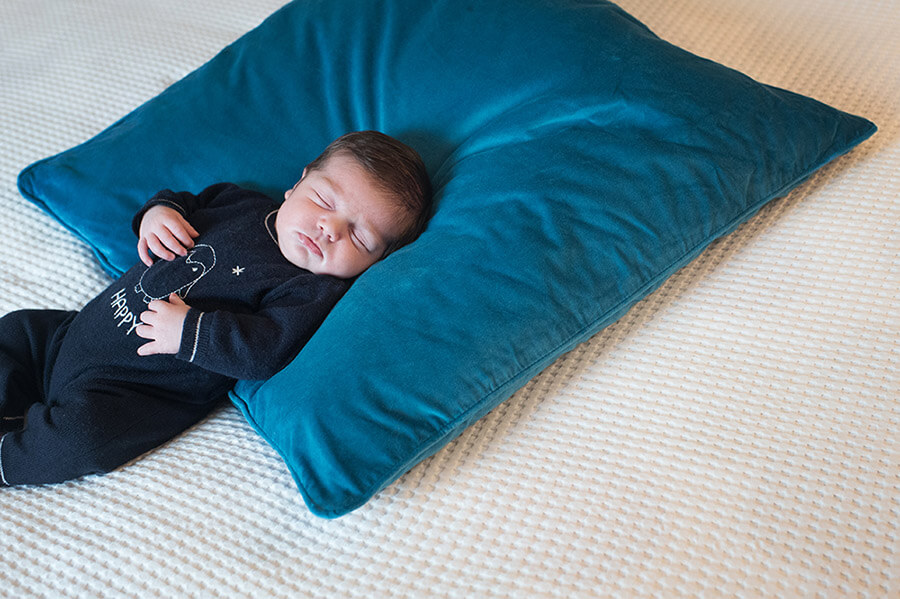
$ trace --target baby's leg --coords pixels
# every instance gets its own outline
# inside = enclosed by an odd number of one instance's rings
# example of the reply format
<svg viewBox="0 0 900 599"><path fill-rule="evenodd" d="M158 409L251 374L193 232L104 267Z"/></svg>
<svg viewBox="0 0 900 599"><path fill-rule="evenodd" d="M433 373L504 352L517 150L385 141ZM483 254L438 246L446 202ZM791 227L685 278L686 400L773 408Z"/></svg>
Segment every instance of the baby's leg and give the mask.
<svg viewBox="0 0 900 599"><path fill-rule="evenodd" d="M26 429L9 433L0 438L0 472L4 485L58 483L88 474L108 472L169 440L208 414L218 402L199 404L166 400L144 394L135 389L127 389L113 381L79 379L64 387L65 397L52 398L46 403L34 404L28 409Z"/></svg>
<svg viewBox="0 0 900 599"><path fill-rule="evenodd" d="M30 404L43 401L51 368L66 329L76 313L56 310L21 310L4 315L0 320L0 416L2 429L21 428L23 417Z"/></svg>

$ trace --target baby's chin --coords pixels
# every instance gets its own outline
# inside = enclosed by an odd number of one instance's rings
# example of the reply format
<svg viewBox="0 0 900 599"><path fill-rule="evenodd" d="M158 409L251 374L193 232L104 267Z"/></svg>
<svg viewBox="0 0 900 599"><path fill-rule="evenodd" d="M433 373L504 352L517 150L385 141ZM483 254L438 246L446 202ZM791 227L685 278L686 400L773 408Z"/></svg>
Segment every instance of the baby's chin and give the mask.
<svg viewBox="0 0 900 599"><path fill-rule="evenodd" d="M320 269L314 264L309 255L298 251L294 248L290 248L287 250L279 244L279 248L283 257L290 263L299 268L304 269L315 274L323 274Z"/></svg>
<svg viewBox="0 0 900 599"><path fill-rule="evenodd" d="M340 265L330 264L316 256L311 255L308 251L296 247L285 248L279 243L279 248L283 257L292 264L307 271L317 275L326 275L342 279L351 279L361 274L371 266L371 264L365 265L348 265L342 264Z"/></svg>
<svg viewBox="0 0 900 599"><path fill-rule="evenodd" d="M355 275L348 276L340 271L326 267L319 262L311 260L308 256L302 257L290 256L282 250L282 254L286 260L295 266L317 275L327 275L343 279L350 278Z"/></svg>
<svg viewBox="0 0 900 599"><path fill-rule="evenodd" d="M347 268L343 269L335 267L330 268L326 266L316 265L308 267L303 267L311 272L318 275L326 275L342 279L351 279L361 274L367 269L365 268Z"/></svg>

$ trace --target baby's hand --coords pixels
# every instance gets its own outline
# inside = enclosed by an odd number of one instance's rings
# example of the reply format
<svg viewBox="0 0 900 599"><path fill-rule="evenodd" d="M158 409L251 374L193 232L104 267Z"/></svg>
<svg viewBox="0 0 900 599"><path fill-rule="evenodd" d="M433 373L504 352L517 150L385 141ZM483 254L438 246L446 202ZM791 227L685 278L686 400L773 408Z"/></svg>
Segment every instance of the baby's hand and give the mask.
<svg viewBox="0 0 900 599"><path fill-rule="evenodd" d="M157 354L176 354L180 349L183 325L186 316L190 308L177 294L172 293L167 300L155 300L150 302L147 310L140 315L142 323L135 328L135 332L142 338L152 340L138 348L137 353L142 356Z"/></svg>
<svg viewBox="0 0 900 599"><path fill-rule="evenodd" d="M194 245L193 239L200 235L177 210L161 205L156 205L149 209L144 215L141 221L139 232L138 252L141 260L146 266L152 266L153 262L150 252L158 257L168 261L174 260L177 256L184 256Z"/></svg>

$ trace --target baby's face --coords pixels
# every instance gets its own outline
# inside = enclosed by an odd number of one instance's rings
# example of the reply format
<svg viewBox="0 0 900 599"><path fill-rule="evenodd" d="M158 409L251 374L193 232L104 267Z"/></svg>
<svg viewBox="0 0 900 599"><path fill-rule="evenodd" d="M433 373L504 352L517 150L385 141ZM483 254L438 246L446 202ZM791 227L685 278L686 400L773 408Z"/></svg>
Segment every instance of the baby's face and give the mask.
<svg viewBox="0 0 900 599"><path fill-rule="evenodd" d="M277 214L275 224L280 249L285 258L297 266L318 274L326 274L342 278L351 278L361 273L381 258L389 242L400 234L402 225L398 216L398 210L384 191L379 188L365 169L351 156L339 153L328 159L320 169L304 172L303 176L292 189L285 192L285 200Z"/></svg>

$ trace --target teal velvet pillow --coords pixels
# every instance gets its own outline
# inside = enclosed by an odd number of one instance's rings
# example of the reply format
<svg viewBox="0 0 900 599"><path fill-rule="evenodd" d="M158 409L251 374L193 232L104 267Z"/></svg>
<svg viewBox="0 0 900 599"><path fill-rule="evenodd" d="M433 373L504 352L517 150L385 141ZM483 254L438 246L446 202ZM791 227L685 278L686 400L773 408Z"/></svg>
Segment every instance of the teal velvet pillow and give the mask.
<svg viewBox="0 0 900 599"><path fill-rule="evenodd" d="M346 131L373 128L395 136L421 150L436 188L436 211L424 236L362 275L297 358L269 381L241 381L230 396L254 427L282 455L312 512L331 518L354 509L502 401L560 355L610 323L708 245L876 130L873 124L793 93L769 87L666 43L612 3L559 0L331 0L296 0L190 75L81 146L32 165L20 174L19 189L89 243L110 272L122 271L136 259L129 223L132 213L159 187L198 191L213 181L229 180L279 196L329 141Z"/></svg>

